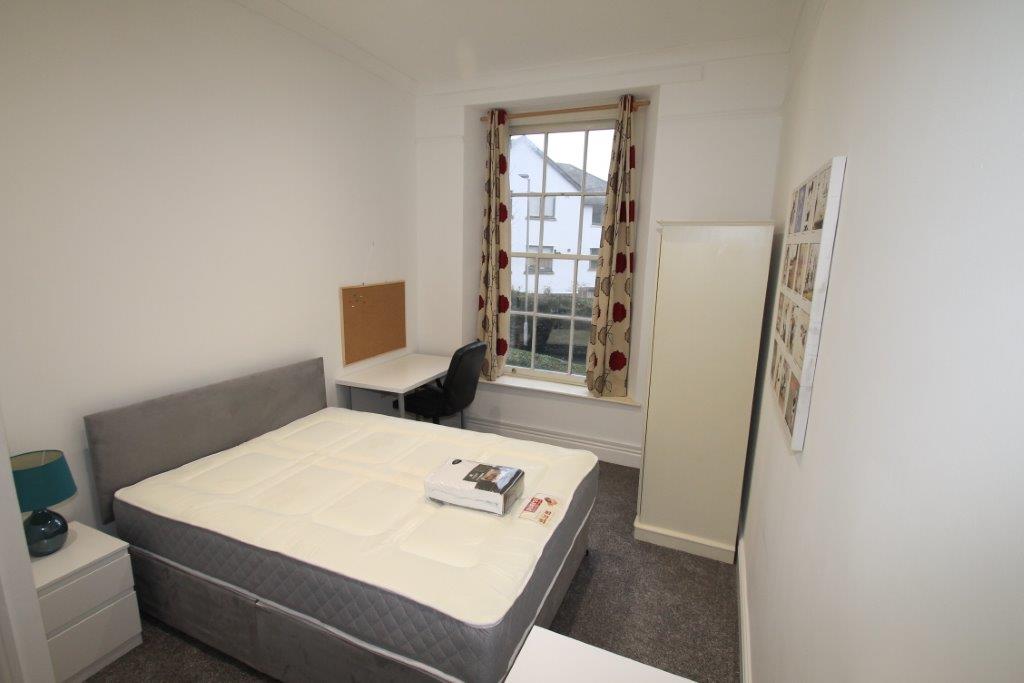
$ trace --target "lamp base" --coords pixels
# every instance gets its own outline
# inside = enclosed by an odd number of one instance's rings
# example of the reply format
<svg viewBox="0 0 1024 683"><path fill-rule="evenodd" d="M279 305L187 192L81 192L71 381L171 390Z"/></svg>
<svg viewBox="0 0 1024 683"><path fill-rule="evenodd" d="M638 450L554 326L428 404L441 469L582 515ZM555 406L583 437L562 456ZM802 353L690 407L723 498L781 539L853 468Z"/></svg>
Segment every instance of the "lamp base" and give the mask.
<svg viewBox="0 0 1024 683"><path fill-rule="evenodd" d="M24 521L24 529L30 555L38 557L51 554L62 548L67 538L68 524L62 515L51 510L44 509L35 511Z"/></svg>

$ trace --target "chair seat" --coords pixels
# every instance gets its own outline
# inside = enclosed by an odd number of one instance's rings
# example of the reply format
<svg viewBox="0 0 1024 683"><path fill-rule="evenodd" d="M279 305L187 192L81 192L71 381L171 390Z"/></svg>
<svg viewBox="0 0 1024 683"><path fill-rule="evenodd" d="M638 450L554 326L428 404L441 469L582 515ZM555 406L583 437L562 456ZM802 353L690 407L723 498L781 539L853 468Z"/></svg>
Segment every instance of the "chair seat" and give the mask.
<svg viewBox="0 0 1024 683"><path fill-rule="evenodd" d="M405 411L429 418L447 417L457 411L448 412L442 389L434 385L427 385L405 396ZM397 400L393 404L397 409Z"/></svg>

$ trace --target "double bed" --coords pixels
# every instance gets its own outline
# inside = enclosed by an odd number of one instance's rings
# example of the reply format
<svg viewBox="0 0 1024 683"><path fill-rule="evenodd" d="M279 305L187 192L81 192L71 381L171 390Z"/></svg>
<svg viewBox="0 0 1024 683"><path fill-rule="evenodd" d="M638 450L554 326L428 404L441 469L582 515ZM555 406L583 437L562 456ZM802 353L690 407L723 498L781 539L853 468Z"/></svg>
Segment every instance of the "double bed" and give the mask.
<svg viewBox="0 0 1024 683"><path fill-rule="evenodd" d="M597 490L596 458L590 453L327 406L322 359L316 359L85 418L103 514L131 546L137 589L143 611L281 680L442 680L497 681L505 677L533 624L549 624L585 552L588 521ZM431 502L423 495L423 477L450 457L512 465L525 470L525 497L541 494L558 500L559 515L547 526L517 517L519 505L502 517Z"/></svg>

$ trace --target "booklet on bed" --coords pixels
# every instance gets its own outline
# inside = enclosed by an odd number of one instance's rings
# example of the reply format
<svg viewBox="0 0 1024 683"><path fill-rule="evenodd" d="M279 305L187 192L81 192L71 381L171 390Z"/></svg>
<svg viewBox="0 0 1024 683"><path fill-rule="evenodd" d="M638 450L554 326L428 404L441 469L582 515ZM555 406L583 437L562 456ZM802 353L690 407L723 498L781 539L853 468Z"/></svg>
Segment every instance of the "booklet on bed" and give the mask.
<svg viewBox="0 0 1024 683"><path fill-rule="evenodd" d="M444 463L427 475L425 482L425 491L428 498L441 502L453 504L503 515L520 496L523 492L525 476L522 470L511 467L487 464L461 459L454 459Z"/></svg>

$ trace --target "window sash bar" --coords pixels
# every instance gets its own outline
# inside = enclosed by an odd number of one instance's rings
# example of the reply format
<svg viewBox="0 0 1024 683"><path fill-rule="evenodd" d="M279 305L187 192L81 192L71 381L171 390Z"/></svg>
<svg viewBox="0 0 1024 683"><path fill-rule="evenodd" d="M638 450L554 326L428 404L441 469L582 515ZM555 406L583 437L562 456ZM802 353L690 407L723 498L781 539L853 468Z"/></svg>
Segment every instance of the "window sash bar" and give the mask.
<svg viewBox="0 0 1024 683"><path fill-rule="evenodd" d="M539 291L540 263L538 258L534 273L534 299L531 341L530 369L535 369L536 360L537 316L539 305ZM539 251L544 245L544 190L546 190L546 183L548 151L548 133L544 133L544 141L541 186L541 192L538 243ZM526 224L529 225L529 217Z"/></svg>
<svg viewBox="0 0 1024 683"><path fill-rule="evenodd" d="M598 191L555 192L511 192L510 197L539 197L543 196L562 197L604 197L606 193Z"/></svg>
<svg viewBox="0 0 1024 683"><path fill-rule="evenodd" d="M512 373L519 377L530 378L565 384L571 386L585 386L585 376L569 374L557 371L547 370L539 368L529 368L521 366L509 366L513 368Z"/></svg>
<svg viewBox="0 0 1024 683"><path fill-rule="evenodd" d="M570 305L570 315L576 315L577 281L579 266L579 259L572 266L572 281ZM567 373L571 376L573 368L574 342L576 322L573 318L570 322ZM585 191L587 183L587 157L589 145L589 129L584 134L584 142L582 176L582 186L581 190ZM581 198L579 209L576 253L580 254L582 250L582 238L584 207L584 203Z"/></svg>
<svg viewBox="0 0 1024 683"><path fill-rule="evenodd" d="M590 319L579 316L575 316L560 314L541 312L535 314L528 311L526 311L511 309L509 313L532 317L546 318L562 320L567 320L572 319L581 322L590 322Z"/></svg>
<svg viewBox="0 0 1024 683"><path fill-rule="evenodd" d="M548 259L597 261L600 255L565 254L549 252L510 252L510 257L520 257L532 259Z"/></svg>

